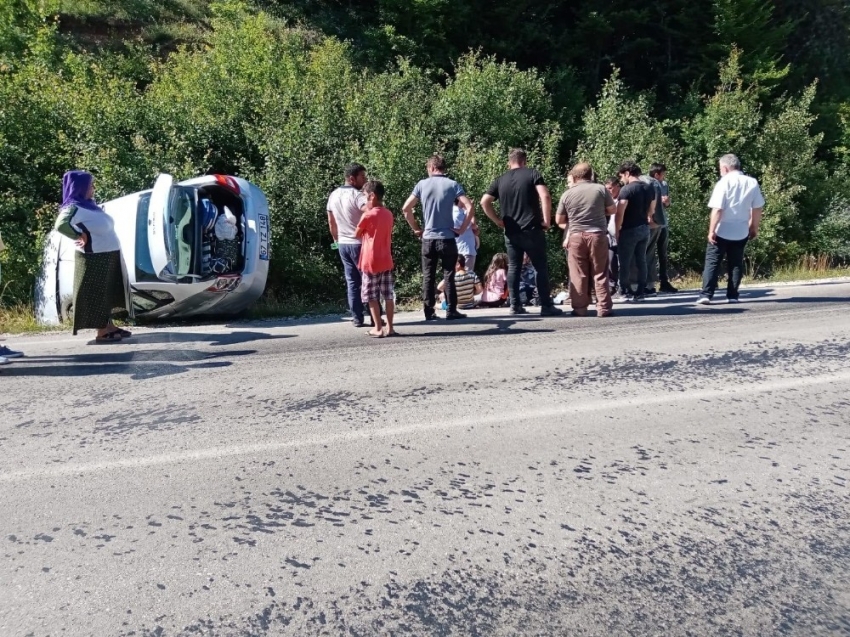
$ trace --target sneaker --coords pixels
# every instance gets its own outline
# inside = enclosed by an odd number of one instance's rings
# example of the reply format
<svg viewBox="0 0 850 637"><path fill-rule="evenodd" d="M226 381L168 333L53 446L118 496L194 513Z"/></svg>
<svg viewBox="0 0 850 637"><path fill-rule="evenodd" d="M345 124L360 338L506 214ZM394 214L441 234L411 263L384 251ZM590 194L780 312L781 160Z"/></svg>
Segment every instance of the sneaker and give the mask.
<svg viewBox="0 0 850 637"><path fill-rule="evenodd" d="M657 296L657 292L654 286L646 288L642 297L653 297Z"/></svg>
<svg viewBox="0 0 850 637"><path fill-rule="evenodd" d="M642 294L643 295L636 295L632 298L631 302L634 303L641 303L645 301L646 299L646 295Z"/></svg>
<svg viewBox="0 0 850 637"><path fill-rule="evenodd" d="M711 300L709 297L705 296L700 296L696 303L698 305L709 305L711 304Z"/></svg>
<svg viewBox="0 0 850 637"><path fill-rule="evenodd" d="M6 346L0 346L0 357L8 359L22 358L24 356L23 352L17 351L12 350Z"/></svg>
<svg viewBox="0 0 850 637"><path fill-rule="evenodd" d="M435 313L431 313L429 314L425 314L425 321L435 321L439 320L439 318Z"/></svg>
<svg viewBox="0 0 850 637"><path fill-rule="evenodd" d="M468 315L456 311L453 312L448 312L446 315L446 320L459 320L466 319Z"/></svg>
<svg viewBox="0 0 850 637"><path fill-rule="evenodd" d="M668 282L664 282L660 284L660 292L666 294L676 294L679 290L672 285Z"/></svg>
<svg viewBox="0 0 850 637"><path fill-rule="evenodd" d="M559 308L553 305L548 305L550 306L545 306L541 307L540 316L561 316L564 312Z"/></svg>
<svg viewBox="0 0 850 637"><path fill-rule="evenodd" d="M615 303L627 303L631 302L631 297L621 292L619 292L613 295L612 300Z"/></svg>
<svg viewBox="0 0 850 637"><path fill-rule="evenodd" d="M511 308L510 310L510 314L513 315L524 315L530 313L523 307L520 307L516 308Z"/></svg>
<svg viewBox="0 0 850 637"><path fill-rule="evenodd" d="M740 302L739 298L728 298L727 301L730 304L736 304L740 303ZM1 353L2 353L1 349L0 352Z"/></svg>
<svg viewBox="0 0 850 637"><path fill-rule="evenodd" d="M0 366L10 364L11 361L8 358L4 357L0 357Z"/></svg>

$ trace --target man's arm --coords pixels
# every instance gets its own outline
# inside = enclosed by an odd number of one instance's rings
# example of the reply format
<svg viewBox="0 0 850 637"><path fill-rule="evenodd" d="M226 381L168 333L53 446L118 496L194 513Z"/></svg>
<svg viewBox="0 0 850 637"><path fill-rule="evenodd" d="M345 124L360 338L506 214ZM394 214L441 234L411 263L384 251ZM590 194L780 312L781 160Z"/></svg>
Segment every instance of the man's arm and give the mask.
<svg viewBox="0 0 850 637"><path fill-rule="evenodd" d="M556 211L555 218L555 222L558 227L562 229L566 230L568 223L568 217L565 203L563 195L560 200Z"/></svg>
<svg viewBox="0 0 850 637"><path fill-rule="evenodd" d="M620 200L617 207L615 224L616 230L616 238L619 239L620 231L623 223L625 212L629 203L628 200Z"/></svg>
<svg viewBox="0 0 850 637"><path fill-rule="evenodd" d="M537 185L536 188L540 200L543 217L543 229L546 230L551 227L551 214L552 202L550 193L548 189L545 185Z"/></svg>
<svg viewBox="0 0 850 637"><path fill-rule="evenodd" d="M716 230L721 218L722 210L718 208L712 208L710 219L709 229L708 236L708 241L712 244L716 244L717 240Z"/></svg>
<svg viewBox="0 0 850 637"><path fill-rule="evenodd" d="M489 194L485 194L481 200L481 206L488 218L496 225L501 228L504 228L504 223L501 218L497 214L493 205L496 198Z"/></svg>
<svg viewBox="0 0 850 637"><path fill-rule="evenodd" d="M411 195L404 204L403 211L406 221L417 237L421 237L422 233L413 213L415 207L420 200L415 195Z"/></svg>
<svg viewBox="0 0 850 637"><path fill-rule="evenodd" d="M656 207L656 200L657 199L653 198L649 206L647 213L647 218L650 228L655 228L659 226L654 221L654 215Z"/></svg>
<svg viewBox="0 0 850 637"><path fill-rule="evenodd" d="M613 206L606 206L605 211L606 216L610 217L616 215L617 211L617 206L615 205L611 205Z"/></svg>
<svg viewBox="0 0 850 637"><path fill-rule="evenodd" d="M464 194L459 196L460 207L465 210L465 219L460 228L455 230L457 235L461 235L475 222L475 208L473 202L469 199L467 195Z"/></svg>
<svg viewBox="0 0 850 637"><path fill-rule="evenodd" d="M757 238L759 232L759 228L762 217L763 212L763 208L760 207L751 209L751 212L749 228L749 238L753 239Z"/></svg>
<svg viewBox="0 0 850 637"><path fill-rule="evenodd" d="M328 223L331 234L335 242L339 241L338 240L338 229L335 218L331 210L327 210L328 218Z"/></svg>

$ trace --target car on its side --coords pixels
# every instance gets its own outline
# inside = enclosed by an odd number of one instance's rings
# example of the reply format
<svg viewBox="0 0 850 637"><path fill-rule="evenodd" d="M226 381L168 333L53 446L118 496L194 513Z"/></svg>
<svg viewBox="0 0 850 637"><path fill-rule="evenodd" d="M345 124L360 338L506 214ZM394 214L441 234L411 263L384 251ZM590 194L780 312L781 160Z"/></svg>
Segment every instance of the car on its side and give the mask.
<svg viewBox="0 0 850 637"><path fill-rule="evenodd" d="M133 319L153 319L196 317L206 315L232 315L245 310L263 294L267 280L270 255L270 221L267 199L258 187L241 178L223 175L208 175L176 183L171 175L160 174L153 188L100 204L112 220L121 245L128 299L127 309ZM72 317L75 248L72 240L53 230L48 238L44 251L43 267L35 291L37 318L43 324L58 324ZM233 239L219 242L213 229L220 217L226 215L232 226ZM227 245L227 258L215 258L217 247L222 249Z"/></svg>

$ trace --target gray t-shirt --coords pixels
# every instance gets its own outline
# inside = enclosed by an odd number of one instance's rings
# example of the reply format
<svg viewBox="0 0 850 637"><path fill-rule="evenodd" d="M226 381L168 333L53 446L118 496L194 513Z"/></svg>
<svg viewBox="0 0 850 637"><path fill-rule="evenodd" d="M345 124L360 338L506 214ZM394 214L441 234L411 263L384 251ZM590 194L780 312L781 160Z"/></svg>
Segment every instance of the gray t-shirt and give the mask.
<svg viewBox="0 0 850 637"><path fill-rule="evenodd" d="M562 195L556 214L557 219L567 217L569 232L594 232L603 233L607 230L608 219L606 215L606 208L614 207L615 203L611 195L603 185L589 182L579 182Z"/></svg>
<svg viewBox="0 0 850 637"><path fill-rule="evenodd" d="M465 194L463 187L455 181L443 175L436 175L420 181L415 187L412 194L420 200L422 206L424 220L423 239L450 239L455 238L453 209L455 200Z"/></svg>

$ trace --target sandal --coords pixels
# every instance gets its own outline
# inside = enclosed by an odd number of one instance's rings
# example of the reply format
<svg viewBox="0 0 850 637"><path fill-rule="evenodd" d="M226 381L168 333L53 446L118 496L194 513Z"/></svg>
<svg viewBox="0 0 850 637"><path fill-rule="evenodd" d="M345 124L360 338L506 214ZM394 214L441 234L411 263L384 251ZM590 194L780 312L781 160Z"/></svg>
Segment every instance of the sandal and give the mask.
<svg viewBox="0 0 850 637"><path fill-rule="evenodd" d="M120 342L122 339L120 335L117 331L113 331L106 334L102 336L97 336L93 342L97 344L115 342Z"/></svg>
<svg viewBox="0 0 850 637"><path fill-rule="evenodd" d="M377 334L370 331L366 332L367 337L378 339L386 337L385 336L383 331Z"/></svg>

